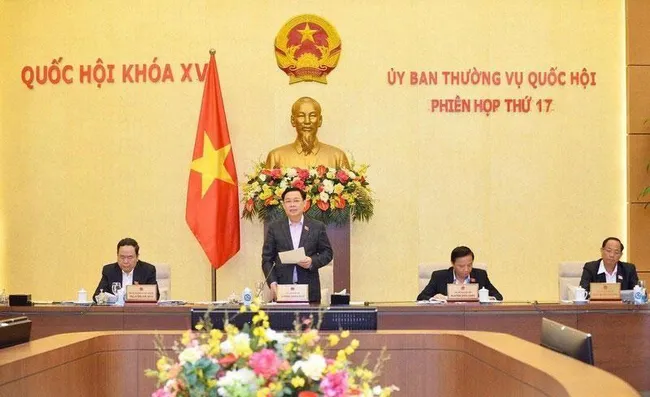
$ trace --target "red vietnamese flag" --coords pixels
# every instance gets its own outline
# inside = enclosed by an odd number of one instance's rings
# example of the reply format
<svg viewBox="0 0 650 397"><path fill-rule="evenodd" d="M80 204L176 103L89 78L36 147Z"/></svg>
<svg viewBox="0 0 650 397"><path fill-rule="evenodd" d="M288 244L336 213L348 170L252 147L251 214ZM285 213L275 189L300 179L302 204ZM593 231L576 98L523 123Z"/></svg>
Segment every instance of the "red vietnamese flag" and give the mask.
<svg viewBox="0 0 650 397"><path fill-rule="evenodd" d="M186 213L186 221L208 257L213 268L217 269L223 265L240 250L240 237L238 185L235 165L219 81L214 52L212 50L207 72L188 185Z"/></svg>

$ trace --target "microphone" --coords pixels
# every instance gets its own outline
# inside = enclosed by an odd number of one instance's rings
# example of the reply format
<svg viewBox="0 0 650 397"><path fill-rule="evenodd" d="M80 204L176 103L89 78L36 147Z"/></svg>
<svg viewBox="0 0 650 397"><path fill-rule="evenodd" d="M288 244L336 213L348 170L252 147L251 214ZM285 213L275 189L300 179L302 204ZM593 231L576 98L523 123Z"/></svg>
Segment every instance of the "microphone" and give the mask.
<svg viewBox="0 0 650 397"><path fill-rule="evenodd" d="M261 295L264 289L264 286L267 285L269 279L272 273L276 266L277 262L275 261L274 261L268 273L261 282L257 282L256 284L255 297L257 298L261 297Z"/></svg>

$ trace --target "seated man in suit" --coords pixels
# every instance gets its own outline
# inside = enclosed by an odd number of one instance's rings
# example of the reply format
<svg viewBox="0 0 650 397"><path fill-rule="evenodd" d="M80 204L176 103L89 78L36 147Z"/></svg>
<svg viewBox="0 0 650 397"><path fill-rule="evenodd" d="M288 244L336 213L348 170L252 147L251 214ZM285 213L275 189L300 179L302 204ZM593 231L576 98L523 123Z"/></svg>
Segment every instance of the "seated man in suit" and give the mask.
<svg viewBox="0 0 650 397"><path fill-rule="evenodd" d="M479 283L479 289L484 287L489 290L489 295L494 297L498 300L503 300L503 296L499 292L491 283L485 270L472 268L474 258L474 254L471 249L465 246L460 246L453 249L451 253L451 265L450 269L434 271L428 284L418 296L416 300L428 300L432 298L440 300L446 300L447 296L447 285L453 283L460 284Z"/></svg>
<svg viewBox="0 0 650 397"><path fill-rule="evenodd" d="M266 282L270 287L273 299L277 299L277 284L308 284L309 303L320 303L321 299L320 287L319 268L327 265L333 259L333 252L326 231L325 225L321 222L304 216L306 193L300 189L293 187L288 187L282 195L283 206L288 219L283 218L269 224L263 245L262 260L262 268ZM303 246L307 257L295 264L284 264L280 262L278 253L295 249Z"/></svg>
<svg viewBox="0 0 650 397"><path fill-rule="evenodd" d="M135 239L129 238L124 238L117 243L117 262L105 265L102 270L102 277L93 295L94 300L102 289L105 293L115 294L120 289L124 288L128 285L139 284L155 284L158 291L155 266L139 260L139 246ZM157 298L160 294L157 290Z"/></svg>
<svg viewBox="0 0 650 397"><path fill-rule="evenodd" d="M601 259L589 262L584 265L580 283L581 287L589 291L591 282L621 283L621 290L626 290L633 289L638 281L638 276L634 264L619 261L622 254L624 247L621 241L615 237L608 237L603 242L601 246Z"/></svg>

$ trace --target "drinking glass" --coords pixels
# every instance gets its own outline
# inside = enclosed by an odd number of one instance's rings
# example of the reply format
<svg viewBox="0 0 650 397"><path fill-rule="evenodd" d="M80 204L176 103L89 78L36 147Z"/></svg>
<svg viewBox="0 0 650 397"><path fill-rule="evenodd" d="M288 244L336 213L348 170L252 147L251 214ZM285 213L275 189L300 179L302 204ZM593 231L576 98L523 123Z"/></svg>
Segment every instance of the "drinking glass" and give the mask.
<svg viewBox="0 0 650 397"><path fill-rule="evenodd" d="M114 282L111 284L111 288L113 295L117 295L119 289L120 290L121 288L121 283L119 282Z"/></svg>

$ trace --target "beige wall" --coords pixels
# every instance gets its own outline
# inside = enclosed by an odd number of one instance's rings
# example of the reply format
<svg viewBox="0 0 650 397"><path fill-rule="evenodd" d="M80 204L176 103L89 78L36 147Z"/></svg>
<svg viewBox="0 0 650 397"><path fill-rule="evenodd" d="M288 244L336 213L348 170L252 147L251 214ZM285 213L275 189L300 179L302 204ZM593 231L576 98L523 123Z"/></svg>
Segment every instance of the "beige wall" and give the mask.
<svg viewBox="0 0 650 397"><path fill-rule="evenodd" d="M4 196L4 191L0 191L0 258L4 258L0 262L0 292L8 287L7 261L4 260L5 256L6 239L5 230L5 210L6 208ZM7 145L5 141L6 137L4 123L3 113L4 105L4 90L5 78L0 78L0 153L7 153L4 149ZM6 17L4 1L0 1L0 37L8 38L8 32L6 28ZM7 54L6 44L8 39L0 39L0 53ZM7 72L5 69L5 62L0 62L0 76L6 76ZM4 179L4 162L0 162L0 175Z"/></svg>
<svg viewBox="0 0 650 397"><path fill-rule="evenodd" d="M322 139L350 151L359 163L370 163L369 178L377 199L375 216L369 224L352 225L352 300L412 300L417 294L417 263L446 260L452 247L463 243L475 249L478 261L488 263L492 280L508 299L554 299L557 295L556 269L559 261L596 259L600 242L608 235L625 236L624 18L621 0L590 1L365 1L260 2L255 9L247 2L232 1L152 2L147 6L126 1L104 2L5 1L1 30L6 58L1 64L2 144L2 242L0 278L13 293L31 292L35 299L71 299L78 288L95 289L101 265L114 259L115 242L127 235L139 239L142 260L172 265L174 298L205 301L210 295L208 263L184 221L186 183L202 91L201 83L180 83L180 62L207 62L209 48L215 48L240 181L270 149L293 139L288 117L290 105L298 96L311 95L323 104ZM303 12L323 15L342 35L343 51L338 68L328 78L330 84L301 83L288 86L288 78L276 68L272 45L277 32L288 19ZM555 66L567 71L586 69L597 72L596 87L525 87L388 86L387 70L497 70L546 71ZM28 90L19 79L23 65L47 65L56 56L75 66L94 63L97 57L114 64L172 63L177 81L173 84L47 85ZM553 97L554 111L547 114L432 114L427 111L432 98L463 98ZM222 299L260 278L261 224L242 221L242 251L218 272L218 297Z"/></svg>

